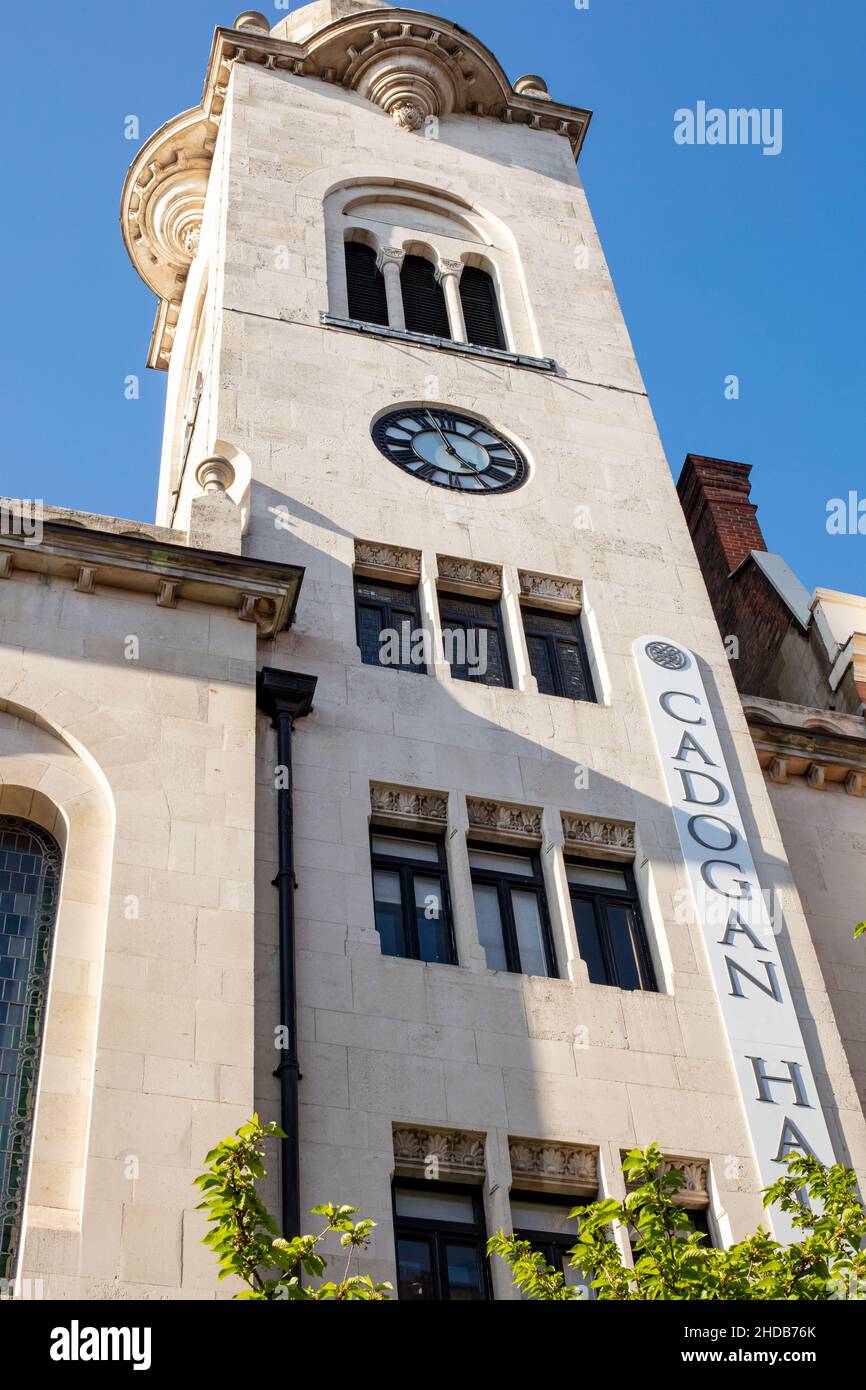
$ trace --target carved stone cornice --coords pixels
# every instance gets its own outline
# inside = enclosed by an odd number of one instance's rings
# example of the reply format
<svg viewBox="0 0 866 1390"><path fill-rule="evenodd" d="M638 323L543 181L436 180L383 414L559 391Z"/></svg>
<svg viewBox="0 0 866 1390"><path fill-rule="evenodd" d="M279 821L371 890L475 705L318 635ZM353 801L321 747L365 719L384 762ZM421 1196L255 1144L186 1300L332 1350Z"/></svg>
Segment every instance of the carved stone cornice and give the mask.
<svg viewBox="0 0 866 1390"><path fill-rule="evenodd" d="M549 608L572 613L580 612L582 605L582 585L579 581L531 572L519 571L519 577L521 598L542 604Z"/></svg>
<svg viewBox="0 0 866 1390"><path fill-rule="evenodd" d="M18 574L34 574L68 580L97 602L101 591L115 589L150 595L160 607L175 608L180 600L234 610L240 620L256 623L260 639L269 639L292 622L304 571L302 567L215 553L166 542L45 521L41 540L37 545L14 535L0 536L0 557L7 557L0 568L0 578L13 582Z"/></svg>
<svg viewBox="0 0 866 1390"><path fill-rule="evenodd" d="M609 820L568 812L561 812L561 819L566 850L576 848L602 851L607 856L614 856L630 860L635 856L635 827L631 823Z"/></svg>
<svg viewBox="0 0 866 1390"><path fill-rule="evenodd" d="M424 824L442 827L447 822L448 800L446 793L374 783L370 783L371 810L377 821L419 825Z"/></svg>
<svg viewBox="0 0 866 1390"><path fill-rule="evenodd" d="M577 159L591 119L590 111L552 101L540 87L513 88L491 51L453 22L418 11L386 7L343 17L296 42L291 37L296 16L290 16L269 33L257 24L239 29L218 28L214 36L200 105L172 119L143 144L127 175L122 196L121 223L125 244L137 271L160 299L149 364L166 369L172 348L170 318L176 318L187 275L196 252L215 141L234 65L247 64L337 84L381 107L404 131L417 131L428 119L463 113L554 132L568 139Z"/></svg>
<svg viewBox="0 0 866 1390"><path fill-rule="evenodd" d="M570 1193L595 1196L598 1191L598 1151L590 1146L508 1138L513 1187L523 1189Z"/></svg>
<svg viewBox="0 0 866 1390"><path fill-rule="evenodd" d="M438 574L439 582L446 585L453 591L474 595L499 598L502 588L502 578L500 566L467 559L448 556L437 556Z"/></svg>
<svg viewBox="0 0 866 1390"><path fill-rule="evenodd" d="M858 716L748 697L744 701L744 711L760 765L771 782L782 787L800 778L811 789L822 790L834 783L843 787L850 796L862 796L866 774L866 726Z"/></svg>
<svg viewBox="0 0 866 1390"><path fill-rule="evenodd" d="M709 1161L705 1159L698 1159L665 1155L659 1166L662 1175L674 1169L683 1172L683 1183L673 1199L684 1207L706 1207L709 1203ZM639 1185L633 1182L627 1182L627 1190L633 1190Z"/></svg>
<svg viewBox="0 0 866 1390"><path fill-rule="evenodd" d="M427 1178L433 1180L458 1179L483 1182L485 1169L484 1135L475 1133L410 1126L399 1126L393 1130L395 1169L399 1176Z"/></svg>
<svg viewBox="0 0 866 1390"><path fill-rule="evenodd" d="M535 842L541 841L542 825L542 811L538 808L516 805L467 796L467 807L470 832Z"/></svg>
<svg viewBox="0 0 866 1390"><path fill-rule="evenodd" d="M414 584L419 580L421 571L421 551L372 541L355 540L355 573L373 578L382 577L392 580L397 579Z"/></svg>

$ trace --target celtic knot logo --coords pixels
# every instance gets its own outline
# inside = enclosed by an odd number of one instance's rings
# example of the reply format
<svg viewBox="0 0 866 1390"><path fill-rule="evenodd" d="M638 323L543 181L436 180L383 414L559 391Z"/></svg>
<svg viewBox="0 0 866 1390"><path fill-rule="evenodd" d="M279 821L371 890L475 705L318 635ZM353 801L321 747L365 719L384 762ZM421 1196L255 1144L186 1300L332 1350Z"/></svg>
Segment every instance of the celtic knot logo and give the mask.
<svg viewBox="0 0 866 1390"><path fill-rule="evenodd" d="M683 651L669 643L659 642L651 642L646 647L646 653L653 662L661 667L673 671L683 670L688 664L688 657Z"/></svg>

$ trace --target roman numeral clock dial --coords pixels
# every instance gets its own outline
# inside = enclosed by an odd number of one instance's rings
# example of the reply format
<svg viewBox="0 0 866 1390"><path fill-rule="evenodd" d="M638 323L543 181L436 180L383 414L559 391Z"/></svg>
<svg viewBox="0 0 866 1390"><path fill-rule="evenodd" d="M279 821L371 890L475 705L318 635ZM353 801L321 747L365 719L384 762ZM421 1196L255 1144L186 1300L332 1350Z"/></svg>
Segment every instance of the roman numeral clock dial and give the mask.
<svg viewBox="0 0 866 1390"><path fill-rule="evenodd" d="M409 474L425 482L457 492L478 495L507 492L521 486L528 474L528 466L519 449L479 418L438 407L421 406L394 410L379 418L372 427L372 439L385 457Z"/></svg>

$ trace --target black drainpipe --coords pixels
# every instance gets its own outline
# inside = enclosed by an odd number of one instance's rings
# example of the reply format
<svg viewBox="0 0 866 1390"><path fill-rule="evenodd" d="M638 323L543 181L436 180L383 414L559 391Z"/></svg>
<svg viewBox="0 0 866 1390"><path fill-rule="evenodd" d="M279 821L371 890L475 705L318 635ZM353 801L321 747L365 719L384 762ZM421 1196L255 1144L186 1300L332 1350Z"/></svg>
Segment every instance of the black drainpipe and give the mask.
<svg viewBox="0 0 866 1390"><path fill-rule="evenodd" d="M294 721L310 713L317 681L314 676L267 667L259 672L257 683L257 705L270 719L277 736L275 779L277 793L278 871L273 883L278 890L280 1000L280 1022L286 1042L274 1075L280 1079L280 1124L287 1137L281 1143L281 1206L283 1234L288 1240L301 1234L299 1173L299 1113L298 1096L299 1066L297 1046L294 900L293 805L291 752Z"/></svg>

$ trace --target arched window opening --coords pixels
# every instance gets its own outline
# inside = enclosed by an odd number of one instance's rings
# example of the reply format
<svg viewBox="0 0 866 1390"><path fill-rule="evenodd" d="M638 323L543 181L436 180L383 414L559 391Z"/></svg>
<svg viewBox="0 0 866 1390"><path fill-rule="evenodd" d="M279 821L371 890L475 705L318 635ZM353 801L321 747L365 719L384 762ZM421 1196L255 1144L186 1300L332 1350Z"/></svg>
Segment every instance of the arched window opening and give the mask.
<svg viewBox="0 0 866 1390"><path fill-rule="evenodd" d="M468 342L474 345L503 350L507 348L495 285L492 276L480 267L465 265L461 274L459 287Z"/></svg>
<svg viewBox="0 0 866 1390"><path fill-rule="evenodd" d="M417 255L406 255L402 268L401 281L406 330L450 339L452 336L444 291L437 279L434 265L424 257Z"/></svg>
<svg viewBox="0 0 866 1390"><path fill-rule="evenodd" d="M17 817L0 817L0 1279L12 1279L20 1235L32 1136L32 1130L51 958L51 948L59 898L61 851L52 837L38 826Z"/></svg>
<svg viewBox="0 0 866 1390"><path fill-rule="evenodd" d="M377 253L372 247L357 241L345 242L345 255L349 313L349 318L388 327L389 319L384 278L377 266Z"/></svg>

